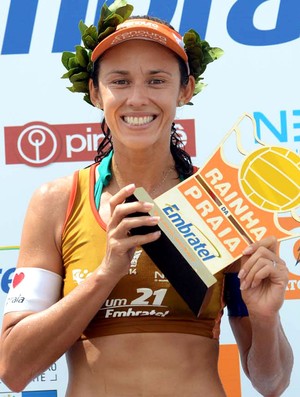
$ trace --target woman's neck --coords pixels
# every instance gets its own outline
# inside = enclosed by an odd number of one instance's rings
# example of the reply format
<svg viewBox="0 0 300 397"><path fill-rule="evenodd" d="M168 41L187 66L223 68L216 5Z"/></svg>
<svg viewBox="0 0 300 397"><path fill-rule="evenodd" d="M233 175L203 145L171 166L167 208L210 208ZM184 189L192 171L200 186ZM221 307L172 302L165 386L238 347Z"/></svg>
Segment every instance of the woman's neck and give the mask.
<svg viewBox="0 0 300 397"><path fill-rule="evenodd" d="M127 156L122 154L114 153L112 161L112 168L113 181L119 189L133 182L137 187L143 186L150 196L154 198L178 183L179 179L175 166L174 160L170 152L165 155L161 154L160 156L146 156L145 154L141 156Z"/></svg>

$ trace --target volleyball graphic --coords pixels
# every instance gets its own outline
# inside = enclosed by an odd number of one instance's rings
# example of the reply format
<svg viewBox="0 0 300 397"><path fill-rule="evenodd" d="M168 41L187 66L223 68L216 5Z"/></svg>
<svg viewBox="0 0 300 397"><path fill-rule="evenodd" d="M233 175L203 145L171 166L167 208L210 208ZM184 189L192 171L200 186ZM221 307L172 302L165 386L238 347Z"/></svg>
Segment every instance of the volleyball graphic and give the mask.
<svg viewBox="0 0 300 397"><path fill-rule="evenodd" d="M300 205L300 156L295 152L283 147L269 146L265 146L251 153L246 157L241 166L239 172L239 183L245 195L251 202L267 211L274 212L292 210Z"/></svg>

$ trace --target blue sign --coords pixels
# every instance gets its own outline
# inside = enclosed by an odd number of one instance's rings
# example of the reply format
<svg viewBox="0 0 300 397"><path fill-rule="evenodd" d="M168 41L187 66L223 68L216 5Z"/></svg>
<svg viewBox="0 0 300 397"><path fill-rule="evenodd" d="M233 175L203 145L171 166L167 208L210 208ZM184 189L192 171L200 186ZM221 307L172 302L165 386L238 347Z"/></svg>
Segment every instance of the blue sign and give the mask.
<svg viewBox="0 0 300 397"><path fill-rule="evenodd" d="M268 0L237 0L230 9L227 18L227 30L230 37L235 41L242 44L252 46L262 46L280 44L300 38L300 26L299 22L300 8L300 0L281 0L277 13L276 26L272 29L258 29L254 23L254 16L259 7ZM38 0L11 0L5 30L1 54L25 54L29 53L37 12ZM81 20L85 21L89 0L61 0L53 42L52 52L57 53L65 51L73 51L76 44L80 43L80 34L77 23ZM182 34L191 28L197 30L202 38L205 38L210 16L210 11L214 0L185 0L183 6L179 29ZM151 0L147 14L157 16L170 23L176 11L178 0ZM97 11L94 20L94 25L98 22L100 9L104 1L98 0ZM106 5L111 5L113 0L109 0Z"/></svg>
<svg viewBox="0 0 300 397"><path fill-rule="evenodd" d="M57 390L43 390L39 391L26 391L22 392L22 397L57 397Z"/></svg>

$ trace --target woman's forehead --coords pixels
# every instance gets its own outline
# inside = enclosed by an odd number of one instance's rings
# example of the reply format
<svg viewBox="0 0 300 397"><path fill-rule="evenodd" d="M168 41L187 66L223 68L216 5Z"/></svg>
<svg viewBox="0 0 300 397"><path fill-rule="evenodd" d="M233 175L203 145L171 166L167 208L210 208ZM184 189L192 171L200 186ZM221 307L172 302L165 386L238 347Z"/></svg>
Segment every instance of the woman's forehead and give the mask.
<svg viewBox="0 0 300 397"><path fill-rule="evenodd" d="M148 62L148 63L163 67L165 65L170 65L173 63L178 66L178 62L176 56L172 51L165 47L157 43L151 41L145 40L129 40L131 41L124 42L113 47L108 50L103 54L101 62L102 64L117 63L122 70L122 65L130 64L131 63L136 64L139 62Z"/></svg>

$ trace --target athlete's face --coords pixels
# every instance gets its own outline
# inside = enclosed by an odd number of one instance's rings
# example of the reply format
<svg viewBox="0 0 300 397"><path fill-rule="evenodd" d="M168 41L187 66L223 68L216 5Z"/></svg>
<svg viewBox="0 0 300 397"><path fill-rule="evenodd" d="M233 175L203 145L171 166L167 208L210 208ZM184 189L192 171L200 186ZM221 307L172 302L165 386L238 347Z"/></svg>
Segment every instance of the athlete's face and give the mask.
<svg viewBox="0 0 300 397"><path fill-rule="evenodd" d="M168 49L159 44L143 40L132 40L116 46L107 51L101 60L99 76L99 86L96 99L104 110L105 119L112 133L114 148L119 146L134 149L141 149L154 145L158 150L161 145L169 145L171 125L174 120L179 100L186 100L187 89L180 86L180 73L178 61L173 53Z"/></svg>

